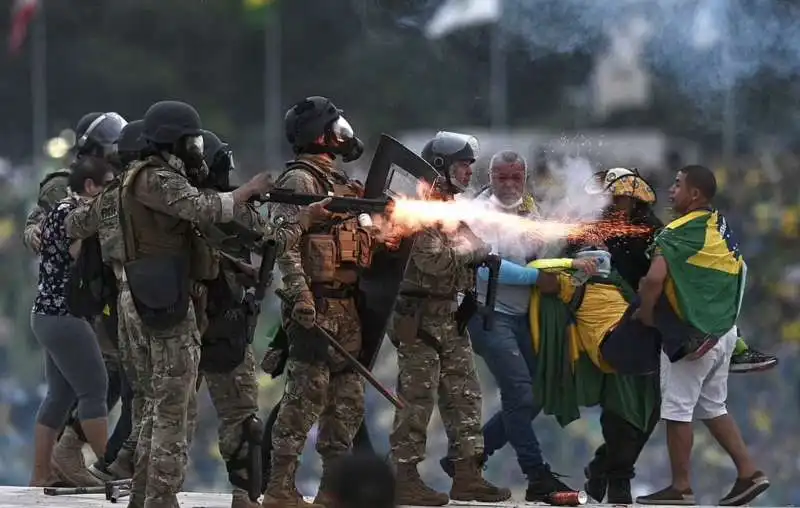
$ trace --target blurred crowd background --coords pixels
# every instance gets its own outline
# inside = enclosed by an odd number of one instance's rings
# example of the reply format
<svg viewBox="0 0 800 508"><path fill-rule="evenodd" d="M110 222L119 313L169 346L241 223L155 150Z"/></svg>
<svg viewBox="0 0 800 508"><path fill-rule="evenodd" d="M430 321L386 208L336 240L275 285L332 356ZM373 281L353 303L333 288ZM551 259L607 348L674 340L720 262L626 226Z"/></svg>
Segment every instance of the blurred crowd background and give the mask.
<svg viewBox="0 0 800 508"><path fill-rule="evenodd" d="M426 137L440 129L476 134L483 153L475 168L475 187L485 183L488 159L496 149L515 148L529 159L531 191L542 200L579 202L583 183L592 171L617 166L637 166L659 191L662 218L668 218L666 193L676 168L685 163L701 162L715 169L721 189L717 203L739 232L750 270L741 326L750 346L780 355L780 366L766 373L731 376L729 404L759 465L774 483L759 505L800 504L800 436L798 432L800 311L800 168L799 117L800 36L791 23L800 16L800 2L788 0L387 0L112 0L18 0L0 4L0 31L9 35L9 49L0 58L0 485L27 485L30 467L34 414L43 395L41 354L28 324L37 275L37 260L23 248L20 238L25 217L35 201L40 176L68 163L75 121L89 111L117 111L130 121L141 117L150 103L170 97L193 103L201 113L205 127L216 132L236 150L238 181L260 170L278 172L290 154L282 136L282 114L292 103L309 95L327 95L341 108L369 149L385 131L418 150ZM575 488L583 483L582 469L601 437L596 411L587 410L583 419L562 430L547 416L535 422L548 460ZM227 490L226 474L216 446L216 415L203 391L198 431L191 452L190 490ZM730 484L736 471L700 426L695 439L694 482L700 504L713 504ZM656 433L638 463L634 494L663 487L669 476L663 433ZM367 415L376 447L386 452L393 410L370 388ZM424 475L444 491L448 484L436 461L445 453L445 436L437 416L432 424ZM524 485L512 452L507 448L489 461L489 477L502 484ZM300 474L306 494L314 493L319 472L312 434ZM261 375L261 408L265 415L280 396L283 381ZM274 301L265 309L256 343L258 356L265 350L278 311ZM395 385L394 351L387 340L375 371L386 384ZM500 406L492 379L478 359L487 418ZM369 162L369 152L351 170L363 175Z"/></svg>

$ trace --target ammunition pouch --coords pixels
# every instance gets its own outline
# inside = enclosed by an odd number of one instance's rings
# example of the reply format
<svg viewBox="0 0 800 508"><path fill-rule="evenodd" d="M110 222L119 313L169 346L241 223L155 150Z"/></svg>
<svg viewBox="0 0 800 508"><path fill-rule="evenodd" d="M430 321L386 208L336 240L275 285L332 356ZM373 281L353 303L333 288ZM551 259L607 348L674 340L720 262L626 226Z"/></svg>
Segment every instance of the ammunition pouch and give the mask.
<svg viewBox="0 0 800 508"><path fill-rule="evenodd" d="M191 235L191 252L189 277L193 280L199 281L212 280L218 278L220 262L214 252L207 242L196 234Z"/></svg>
<svg viewBox="0 0 800 508"><path fill-rule="evenodd" d="M354 220L349 220L331 227L325 232L312 232L304 236L302 250L303 270L314 283L328 283L337 281L337 272L340 268L351 269L361 269L371 267L372 259L372 239L368 231L358 226Z"/></svg>
<svg viewBox="0 0 800 508"><path fill-rule="evenodd" d="M145 325L156 330L166 330L179 324L187 317L190 299L190 285L188 261L185 257L163 255L142 258L126 263L124 267L134 304L140 318Z"/></svg>
<svg viewBox="0 0 800 508"><path fill-rule="evenodd" d="M442 345L439 339L427 331L422 327L423 309L420 308L419 302L415 302L416 306L406 309L399 305L400 308L396 310L393 322L393 332L391 339L394 346L399 347L400 342L413 340L417 338L425 344L433 349L440 355L442 354Z"/></svg>
<svg viewBox="0 0 800 508"><path fill-rule="evenodd" d="M247 491L251 501L257 502L262 492L262 437L264 430L263 422L257 417L251 414L242 424L242 433L240 443L230 460L226 462L229 481L235 486ZM242 448L247 444L247 453L242 458ZM242 471L246 472L246 477L240 475Z"/></svg>

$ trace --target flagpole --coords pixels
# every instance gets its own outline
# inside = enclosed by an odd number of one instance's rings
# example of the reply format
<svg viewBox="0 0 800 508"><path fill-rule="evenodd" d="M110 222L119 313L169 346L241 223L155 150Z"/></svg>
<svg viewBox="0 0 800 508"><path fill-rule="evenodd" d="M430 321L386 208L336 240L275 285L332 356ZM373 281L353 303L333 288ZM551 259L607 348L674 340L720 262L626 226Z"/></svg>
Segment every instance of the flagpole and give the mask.
<svg viewBox="0 0 800 508"><path fill-rule="evenodd" d="M507 127L507 71L505 45L504 15L503 2L499 1L499 15L497 21L491 25L490 72L489 94L490 98L490 124L492 131Z"/></svg>
<svg viewBox="0 0 800 508"><path fill-rule="evenodd" d="M43 148L46 142L47 134L47 94L46 71L46 29L44 0L39 0L36 11L31 24L31 72L30 76L32 125L32 161L35 171L40 172L43 159Z"/></svg>
<svg viewBox="0 0 800 508"><path fill-rule="evenodd" d="M282 139L282 93L281 86L282 82L281 15L281 0L276 0L267 7L271 12L267 13L265 25L265 63L264 96L265 162L271 171L279 170L282 159L281 155Z"/></svg>

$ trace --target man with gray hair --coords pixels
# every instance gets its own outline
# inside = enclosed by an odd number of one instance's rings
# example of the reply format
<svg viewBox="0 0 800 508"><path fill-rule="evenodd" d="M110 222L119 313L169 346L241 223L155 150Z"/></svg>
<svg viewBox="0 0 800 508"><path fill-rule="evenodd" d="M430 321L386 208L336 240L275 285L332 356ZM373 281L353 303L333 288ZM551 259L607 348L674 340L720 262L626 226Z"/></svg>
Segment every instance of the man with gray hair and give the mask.
<svg viewBox="0 0 800 508"><path fill-rule="evenodd" d="M538 216L539 210L532 194L528 193L526 189L527 179L527 162L521 154L510 150L503 150L493 155L489 165L489 184L480 190L474 198L481 199L487 199L501 211L513 211L518 214L525 216L533 214Z"/></svg>
<svg viewBox="0 0 800 508"><path fill-rule="evenodd" d="M468 325L469 334L475 353L484 359L500 389L502 409L485 424L482 431L485 444L484 460L510 442L516 453L520 467L529 480L525 498L529 502L546 502L550 493L573 490L560 481L543 459L541 449L531 423L542 407L534 398L532 383L536 368L528 316L532 288L536 283L540 271L525 266L540 255L544 245L508 231L484 231L479 228L475 231L502 258L494 317L495 325L491 332L484 331L482 316L473 316ZM526 190L527 166L524 156L512 151L500 151L492 157L489 168L490 184L476 195L475 199L493 210L523 217L538 216L538 210L532 195ZM488 276L484 268L478 272L478 296L481 303L485 302ZM440 462L443 469L452 476L453 466L446 458ZM564 260L567 267L581 268L581 261Z"/></svg>

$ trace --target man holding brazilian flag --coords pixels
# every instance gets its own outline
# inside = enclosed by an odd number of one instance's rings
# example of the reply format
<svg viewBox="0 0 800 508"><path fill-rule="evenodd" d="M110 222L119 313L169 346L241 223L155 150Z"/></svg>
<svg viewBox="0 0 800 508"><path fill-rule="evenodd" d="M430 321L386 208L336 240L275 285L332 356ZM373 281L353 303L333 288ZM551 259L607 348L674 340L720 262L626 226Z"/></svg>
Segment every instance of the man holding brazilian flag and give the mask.
<svg viewBox="0 0 800 508"><path fill-rule="evenodd" d="M739 505L750 501L770 486L765 475L753 467L736 426L725 409L728 369L737 338L735 323L741 302L746 268L725 219L709 205L717 187L712 172L700 166L689 166L681 170L671 192L676 212L685 214L660 232L653 243L652 267L638 288L642 303L614 268L606 277L593 276L581 287L567 269L553 270L534 262L529 266L541 268L531 302L530 315L533 344L539 362L533 387L545 413L554 415L563 426L580 417L579 406L600 405L603 409L601 423L606 442L587 469L587 493L601 501L608 490L608 503L631 504L630 483L635 463L660 413L667 423L672 471L687 471L685 475L678 474L669 488L636 500L643 504L695 504L688 480L688 458L691 451L691 421L695 416L704 421L715 437L734 458L740 473L732 491L720 501L720 505ZM654 373L661 369L661 388Z"/></svg>

